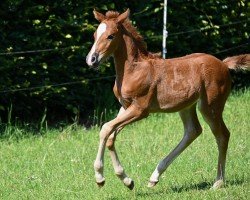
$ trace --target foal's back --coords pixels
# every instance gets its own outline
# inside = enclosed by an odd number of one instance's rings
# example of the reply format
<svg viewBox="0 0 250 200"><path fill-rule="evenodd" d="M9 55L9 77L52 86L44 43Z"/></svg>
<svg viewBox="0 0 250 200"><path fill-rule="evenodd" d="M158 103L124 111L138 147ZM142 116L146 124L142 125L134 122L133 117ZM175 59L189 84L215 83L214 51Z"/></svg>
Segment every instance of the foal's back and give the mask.
<svg viewBox="0 0 250 200"><path fill-rule="evenodd" d="M178 111L193 104L200 98L206 98L208 103L216 99L221 98L224 103L226 99L230 90L230 83L231 83L229 71L227 66L221 61L213 56L207 54L199 53L195 53L182 57L170 59L162 60L164 59L157 59L152 62L155 73L155 77L157 80L157 96L154 103L153 110L162 110L160 111L171 112ZM158 109L156 107L158 104Z"/></svg>

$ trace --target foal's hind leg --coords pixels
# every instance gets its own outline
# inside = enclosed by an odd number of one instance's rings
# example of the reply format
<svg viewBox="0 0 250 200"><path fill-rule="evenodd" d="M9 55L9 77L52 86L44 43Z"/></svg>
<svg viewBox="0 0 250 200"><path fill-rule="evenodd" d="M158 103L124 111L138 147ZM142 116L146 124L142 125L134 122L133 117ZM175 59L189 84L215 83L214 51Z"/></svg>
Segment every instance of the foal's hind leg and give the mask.
<svg viewBox="0 0 250 200"><path fill-rule="evenodd" d="M184 128L184 135L182 139L178 145L177 145L173 151L162 160L160 162L157 166L150 178L148 185L148 187L152 187L154 186L158 183L160 175L161 175L174 160L179 155L201 134L202 130L202 129L198 120L196 112L196 104L191 107L186 109L179 112L181 118L183 122Z"/></svg>
<svg viewBox="0 0 250 200"><path fill-rule="evenodd" d="M201 101L200 108L200 110L205 120L209 125L216 139L216 140L218 147L219 154L218 158L217 175L216 180L213 186L214 189L220 188L224 185L225 173L225 169L226 157L230 133L227 128L223 120L222 115L223 110L224 106L224 101L222 102L218 97L217 101L213 101L213 102L209 104L205 100Z"/></svg>

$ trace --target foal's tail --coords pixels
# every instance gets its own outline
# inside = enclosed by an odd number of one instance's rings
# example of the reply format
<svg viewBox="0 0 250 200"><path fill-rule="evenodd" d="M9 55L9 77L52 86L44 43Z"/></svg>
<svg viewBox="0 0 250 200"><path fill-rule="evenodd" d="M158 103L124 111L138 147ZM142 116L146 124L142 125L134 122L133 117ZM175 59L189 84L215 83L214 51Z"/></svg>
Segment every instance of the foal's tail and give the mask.
<svg viewBox="0 0 250 200"><path fill-rule="evenodd" d="M250 72L250 54L244 54L240 55L231 57L228 57L222 61L228 66L229 69L236 70L240 69L241 70L249 70Z"/></svg>

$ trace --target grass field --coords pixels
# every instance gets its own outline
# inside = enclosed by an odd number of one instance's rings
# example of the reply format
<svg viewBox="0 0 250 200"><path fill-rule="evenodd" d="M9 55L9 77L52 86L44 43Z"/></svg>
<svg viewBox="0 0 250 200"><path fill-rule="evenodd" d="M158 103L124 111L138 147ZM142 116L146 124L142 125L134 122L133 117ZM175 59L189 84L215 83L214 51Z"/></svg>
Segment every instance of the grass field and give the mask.
<svg viewBox="0 0 250 200"><path fill-rule="evenodd" d="M226 170L226 187L215 191L210 189L216 175L217 155L217 148L215 140L209 128L199 116L203 129L202 135L185 151L175 161L163 175L155 188L150 189L146 187L149 178L159 160L164 156L179 142L183 134L183 127L178 114L155 114L146 119L125 128L117 138L117 149L122 163L127 173L135 182L135 187L133 191L127 189L114 174L108 152L105 153L105 169L106 185L100 189L96 186L94 178L93 165L97 150L99 129L84 130L82 127L73 125L61 130L50 130L41 136L28 136L18 140L5 138L0 141L0 199L111 199L219 199L250 199L249 171L250 155L249 149L250 143L250 90L243 93L231 95L225 107L224 116L225 121L231 133ZM15 132L22 132L17 126Z"/></svg>

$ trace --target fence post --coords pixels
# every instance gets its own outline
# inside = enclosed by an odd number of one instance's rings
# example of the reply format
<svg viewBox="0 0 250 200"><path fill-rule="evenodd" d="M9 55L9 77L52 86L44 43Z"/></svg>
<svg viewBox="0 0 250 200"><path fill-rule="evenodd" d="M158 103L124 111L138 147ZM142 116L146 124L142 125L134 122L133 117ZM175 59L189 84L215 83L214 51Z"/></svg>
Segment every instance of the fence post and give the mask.
<svg viewBox="0 0 250 200"><path fill-rule="evenodd" d="M163 22L163 40L162 45L163 49L162 51L162 55L165 60L167 52L166 43L166 38L168 37L167 24L167 0L164 0L164 7Z"/></svg>

